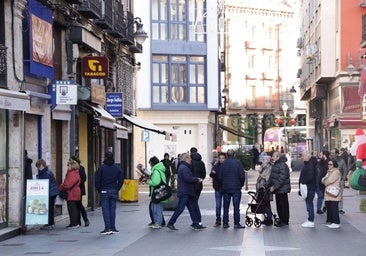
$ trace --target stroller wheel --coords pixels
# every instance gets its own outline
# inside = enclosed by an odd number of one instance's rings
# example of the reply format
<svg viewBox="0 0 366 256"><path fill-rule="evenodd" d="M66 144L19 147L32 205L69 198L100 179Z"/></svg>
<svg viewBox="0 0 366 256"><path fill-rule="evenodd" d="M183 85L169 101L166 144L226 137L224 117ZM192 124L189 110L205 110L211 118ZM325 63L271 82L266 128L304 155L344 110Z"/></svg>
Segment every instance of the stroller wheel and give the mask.
<svg viewBox="0 0 366 256"><path fill-rule="evenodd" d="M251 227L253 225L253 221L250 217L246 217L245 224L249 227Z"/></svg>
<svg viewBox="0 0 366 256"><path fill-rule="evenodd" d="M257 228L259 228L261 225L262 224L260 219L256 218L255 218L254 222L254 226Z"/></svg>

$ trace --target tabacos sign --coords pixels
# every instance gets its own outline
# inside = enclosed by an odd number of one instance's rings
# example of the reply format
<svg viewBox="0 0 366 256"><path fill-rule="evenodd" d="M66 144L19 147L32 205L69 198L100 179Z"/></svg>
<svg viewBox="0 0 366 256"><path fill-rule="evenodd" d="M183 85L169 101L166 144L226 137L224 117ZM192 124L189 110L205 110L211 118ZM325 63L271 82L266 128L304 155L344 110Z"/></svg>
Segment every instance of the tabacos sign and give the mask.
<svg viewBox="0 0 366 256"><path fill-rule="evenodd" d="M109 65L109 61L107 57L99 56L86 56L88 57L83 57L82 62L82 73L83 77L92 79L96 79L107 78L108 76Z"/></svg>

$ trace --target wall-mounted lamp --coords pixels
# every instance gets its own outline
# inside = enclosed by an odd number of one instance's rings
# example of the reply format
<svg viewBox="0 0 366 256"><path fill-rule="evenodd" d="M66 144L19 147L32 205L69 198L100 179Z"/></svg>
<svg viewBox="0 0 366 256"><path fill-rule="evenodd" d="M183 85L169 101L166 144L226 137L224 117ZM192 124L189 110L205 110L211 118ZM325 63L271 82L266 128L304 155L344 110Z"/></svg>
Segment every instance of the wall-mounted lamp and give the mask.
<svg viewBox="0 0 366 256"><path fill-rule="evenodd" d="M129 28L134 22L136 26L136 30L133 36L138 44L143 44L146 39L148 38L148 34L143 30L143 25L141 21L141 18L137 17L135 17L132 21L132 23L128 25Z"/></svg>
<svg viewBox="0 0 366 256"><path fill-rule="evenodd" d="M222 97L224 100L223 107L221 108L221 112L224 114L226 114L226 109L228 101L228 98L229 90L225 85L225 87L222 91Z"/></svg>
<svg viewBox="0 0 366 256"><path fill-rule="evenodd" d="M294 86L293 85L289 92L292 94L295 94L297 92Z"/></svg>

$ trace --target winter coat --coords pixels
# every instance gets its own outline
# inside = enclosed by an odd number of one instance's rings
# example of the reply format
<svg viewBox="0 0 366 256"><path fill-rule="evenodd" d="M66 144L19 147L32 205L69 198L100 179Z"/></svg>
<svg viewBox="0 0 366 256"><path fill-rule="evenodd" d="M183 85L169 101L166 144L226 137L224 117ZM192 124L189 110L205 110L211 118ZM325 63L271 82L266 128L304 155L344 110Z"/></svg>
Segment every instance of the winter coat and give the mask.
<svg viewBox="0 0 366 256"><path fill-rule="evenodd" d="M31 165L33 161L33 160L26 156L25 155L24 162L24 171L25 179L33 179L32 167Z"/></svg>
<svg viewBox="0 0 366 256"><path fill-rule="evenodd" d="M59 190L56 182L55 177L52 171L47 167L46 167L41 171L42 170L38 170L37 178L40 179L48 179L49 181L49 196L55 196L59 194Z"/></svg>
<svg viewBox="0 0 366 256"><path fill-rule="evenodd" d="M81 195L86 195L85 183L87 178L86 174L85 169L84 167L80 165L79 171L80 179L81 179L80 184Z"/></svg>
<svg viewBox="0 0 366 256"><path fill-rule="evenodd" d="M219 170L219 174L218 176L219 180L222 184L222 190L225 191L230 191L241 190L244 184L245 178L245 174L244 169L241 162L233 157L234 156L230 156L220 165Z"/></svg>
<svg viewBox="0 0 366 256"><path fill-rule="evenodd" d="M341 180L345 181L347 177L348 172L348 168L346 164L346 163L342 157L338 157L336 160L338 165L338 170L340 171L341 175Z"/></svg>
<svg viewBox="0 0 366 256"><path fill-rule="evenodd" d="M187 195L194 196L195 194L195 184L199 183L199 178L197 177L193 177L191 169L191 165L184 161L181 161L179 166L178 169L178 176L177 183L178 181L177 193L177 197L182 197L180 196Z"/></svg>
<svg viewBox="0 0 366 256"><path fill-rule="evenodd" d="M286 163L287 159L286 156L282 155L273 165L271 169L271 173L269 179L266 183L265 186L268 190L272 185L274 188L274 194L278 194L289 193L291 192L291 186L289 169Z"/></svg>
<svg viewBox="0 0 366 256"><path fill-rule="evenodd" d="M212 179L212 185L215 190L217 190L221 191L222 189L222 184L220 183L218 178L219 168L221 164L220 162L217 162L213 167L209 175ZM214 171L216 172L213 172Z"/></svg>
<svg viewBox="0 0 366 256"><path fill-rule="evenodd" d="M308 190L312 190L315 191L316 187L316 183L315 168L316 162L314 162L313 157L308 160L309 161L304 161L304 164L301 170L299 179L299 183L306 184Z"/></svg>
<svg viewBox="0 0 366 256"><path fill-rule="evenodd" d="M259 175L257 179L256 186L256 191L257 191L261 188L265 186L266 183L269 178L271 173L272 165L269 163L263 163L260 168Z"/></svg>
<svg viewBox="0 0 366 256"><path fill-rule="evenodd" d="M67 191L68 193L67 201L80 201L81 199L80 181L81 181L79 173L79 170L75 169L72 169L67 171L65 178L63 182L59 187L60 191Z"/></svg>
<svg viewBox="0 0 366 256"><path fill-rule="evenodd" d="M327 159L319 159L316 166L315 170L316 180L316 187L317 187L323 191L324 191L325 187L321 180L326 175L328 168L328 164L329 160Z"/></svg>
<svg viewBox="0 0 366 256"><path fill-rule="evenodd" d="M326 175L322 178L322 182L325 186L325 190L328 186L332 185L340 189L341 174L339 170L336 168L334 168L330 170L329 169ZM337 197L336 197L329 195L325 192L324 199L326 201L341 201L341 193L339 193Z"/></svg>
<svg viewBox="0 0 366 256"><path fill-rule="evenodd" d="M151 172L151 174L149 182L150 188L150 193L149 195L150 197L155 187L159 185L161 182L162 180L165 184L166 182L166 177L165 172L166 170L164 164L161 162L158 163L152 167Z"/></svg>
<svg viewBox="0 0 366 256"><path fill-rule="evenodd" d="M192 173L193 177L197 177L200 178L205 179L206 175L206 170L205 165L200 154L198 153L192 153L191 156L192 160L191 165ZM202 182L200 182L195 185L195 190L197 191L201 191L203 187Z"/></svg>
<svg viewBox="0 0 366 256"><path fill-rule="evenodd" d="M95 185L96 189L99 193L104 190L115 190L119 191L120 190L122 186L124 181L123 174L120 167L114 163L113 159L106 159L103 163L97 170L95 174Z"/></svg>

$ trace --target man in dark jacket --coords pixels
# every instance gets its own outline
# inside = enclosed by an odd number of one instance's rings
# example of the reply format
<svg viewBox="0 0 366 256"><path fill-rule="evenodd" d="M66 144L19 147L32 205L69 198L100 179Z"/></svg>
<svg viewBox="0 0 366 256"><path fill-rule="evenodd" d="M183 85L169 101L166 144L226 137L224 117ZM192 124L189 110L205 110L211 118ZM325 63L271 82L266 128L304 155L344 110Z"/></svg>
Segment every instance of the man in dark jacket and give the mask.
<svg viewBox="0 0 366 256"><path fill-rule="evenodd" d="M272 162L274 163L272 167L270 176L268 180L265 185L265 188L268 189L269 188L271 192L275 194L277 211L278 215L280 221L274 224L276 225L274 226L281 227L289 224L289 209L288 194L291 190L291 186L289 169L286 163L287 159L285 155L282 155L279 151L275 151L272 156Z"/></svg>
<svg viewBox="0 0 366 256"><path fill-rule="evenodd" d="M170 185L170 182L172 173L171 169L172 165L172 160L171 162L170 157L168 153L165 153L164 155L164 159L161 160L161 161L163 164L165 168L166 184Z"/></svg>
<svg viewBox="0 0 366 256"><path fill-rule="evenodd" d="M24 195L26 195L26 189L27 179L32 179L33 177L32 167L31 165L33 161L33 160L28 157L28 154L26 149L24 152Z"/></svg>
<svg viewBox="0 0 366 256"><path fill-rule="evenodd" d="M245 174L244 169L241 162L234 158L235 151L230 148L227 152L227 159L220 165L219 169L218 180L222 183L223 203L223 228L229 228L229 208L231 199L232 197L234 212L234 228L245 228L240 223L240 213L241 189L243 187L245 179Z"/></svg>
<svg viewBox="0 0 366 256"><path fill-rule="evenodd" d="M304 151L306 152L302 152L302 157L304 164L301 170L299 179L299 183L304 184L306 184L307 188L307 194L305 202L306 202L306 206L308 213L308 217L307 221L302 224L302 227L314 227L314 208L313 201L315 196L316 186L316 175L315 169L317 161L315 157L310 154L311 153Z"/></svg>
<svg viewBox="0 0 366 256"><path fill-rule="evenodd" d="M202 179L203 180L205 179L206 175L206 171L205 164L202 160L201 156L198 152L197 148L193 147L190 149L191 157L192 160L191 165L192 173L193 177L197 177ZM190 212L194 211L198 216L199 224L202 225L201 221L202 219L200 210L198 202L201 192L203 188L202 182L194 184L194 196L197 203L193 205L196 208L192 209L189 206L188 208ZM194 228L194 224L192 224L192 228Z"/></svg>
<svg viewBox="0 0 366 256"><path fill-rule="evenodd" d="M116 202L118 199L118 193L124 182L123 174L120 167L116 163L115 165L113 154L112 152L107 152L105 155L105 159L102 165L98 169L95 174L95 185L96 189L99 193L105 227L105 229L99 233L103 235L110 234L119 233L115 226L116 208Z"/></svg>
<svg viewBox="0 0 366 256"><path fill-rule="evenodd" d="M183 153L180 160L180 164L178 168L178 181L177 196L179 199L178 205L175 211L169 221L167 227L171 230L177 230L174 225L181 213L184 211L185 207L193 209L195 208L195 204L197 204L197 200L195 200L195 191L194 193L195 184L202 182L202 178L193 177L191 169L191 162L192 160L189 153ZM194 226L193 226L195 230L202 230L205 228L201 225L199 225L198 217L195 212L190 211L190 215Z"/></svg>

